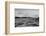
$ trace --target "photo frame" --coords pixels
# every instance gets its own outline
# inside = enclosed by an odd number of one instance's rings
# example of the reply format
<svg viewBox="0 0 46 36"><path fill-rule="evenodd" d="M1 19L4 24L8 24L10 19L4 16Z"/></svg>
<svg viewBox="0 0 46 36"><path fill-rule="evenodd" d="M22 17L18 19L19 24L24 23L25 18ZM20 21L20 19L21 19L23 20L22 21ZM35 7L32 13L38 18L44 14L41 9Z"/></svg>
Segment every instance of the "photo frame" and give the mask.
<svg viewBox="0 0 46 36"><path fill-rule="evenodd" d="M23 2L5 2L5 33L8 34L20 34L33 33L41 33L45 32L45 8L44 3L35 3Z"/></svg>

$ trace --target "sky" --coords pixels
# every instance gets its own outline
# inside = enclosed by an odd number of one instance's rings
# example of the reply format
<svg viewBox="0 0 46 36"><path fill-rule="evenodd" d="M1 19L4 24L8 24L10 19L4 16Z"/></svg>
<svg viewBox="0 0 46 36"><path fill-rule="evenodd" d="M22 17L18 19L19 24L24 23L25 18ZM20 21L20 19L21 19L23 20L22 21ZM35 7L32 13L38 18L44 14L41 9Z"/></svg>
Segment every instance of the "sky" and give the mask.
<svg viewBox="0 0 46 36"><path fill-rule="evenodd" d="M39 15L39 9L15 9L15 16L20 17L38 17Z"/></svg>

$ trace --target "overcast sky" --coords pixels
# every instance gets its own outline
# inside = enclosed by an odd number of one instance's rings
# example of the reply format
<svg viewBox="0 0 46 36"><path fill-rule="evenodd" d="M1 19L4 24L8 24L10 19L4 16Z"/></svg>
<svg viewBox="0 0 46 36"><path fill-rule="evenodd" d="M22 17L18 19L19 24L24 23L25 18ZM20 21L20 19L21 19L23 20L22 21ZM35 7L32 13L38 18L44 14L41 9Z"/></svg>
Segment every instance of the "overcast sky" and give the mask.
<svg viewBox="0 0 46 36"><path fill-rule="evenodd" d="M38 17L39 15L39 9L15 9L15 16L20 17Z"/></svg>

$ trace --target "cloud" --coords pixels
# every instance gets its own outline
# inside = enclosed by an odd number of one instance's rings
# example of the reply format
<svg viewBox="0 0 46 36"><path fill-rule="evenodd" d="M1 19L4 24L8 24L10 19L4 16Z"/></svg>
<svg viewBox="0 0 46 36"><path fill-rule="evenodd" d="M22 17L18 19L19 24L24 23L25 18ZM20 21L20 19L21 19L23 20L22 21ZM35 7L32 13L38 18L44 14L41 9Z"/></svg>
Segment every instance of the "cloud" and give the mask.
<svg viewBox="0 0 46 36"><path fill-rule="evenodd" d="M15 9L15 16L20 17L38 17L39 15L39 9Z"/></svg>

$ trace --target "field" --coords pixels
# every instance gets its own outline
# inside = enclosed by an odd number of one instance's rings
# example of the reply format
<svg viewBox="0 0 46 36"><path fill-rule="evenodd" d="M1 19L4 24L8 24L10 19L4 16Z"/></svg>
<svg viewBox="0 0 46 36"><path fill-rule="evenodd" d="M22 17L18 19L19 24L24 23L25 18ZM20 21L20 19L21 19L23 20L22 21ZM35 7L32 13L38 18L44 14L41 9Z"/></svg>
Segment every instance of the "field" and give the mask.
<svg viewBox="0 0 46 36"><path fill-rule="evenodd" d="M15 17L15 27L28 27L35 26L39 26L39 16L38 18L26 17Z"/></svg>

